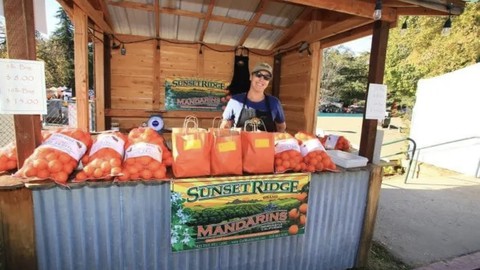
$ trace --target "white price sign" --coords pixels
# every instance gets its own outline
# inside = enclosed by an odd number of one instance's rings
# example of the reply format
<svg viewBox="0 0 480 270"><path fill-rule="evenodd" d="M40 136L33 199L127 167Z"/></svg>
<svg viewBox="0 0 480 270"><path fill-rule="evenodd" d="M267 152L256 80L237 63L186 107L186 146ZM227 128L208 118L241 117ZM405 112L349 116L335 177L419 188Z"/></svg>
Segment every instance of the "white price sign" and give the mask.
<svg viewBox="0 0 480 270"><path fill-rule="evenodd" d="M370 83L369 87L367 99L367 104L365 116L366 119L375 119L382 120L385 118L386 110L387 86L382 84L376 84Z"/></svg>
<svg viewBox="0 0 480 270"><path fill-rule="evenodd" d="M46 97L44 62L38 61L7 59L0 59L0 113L7 114L47 114Z"/></svg>

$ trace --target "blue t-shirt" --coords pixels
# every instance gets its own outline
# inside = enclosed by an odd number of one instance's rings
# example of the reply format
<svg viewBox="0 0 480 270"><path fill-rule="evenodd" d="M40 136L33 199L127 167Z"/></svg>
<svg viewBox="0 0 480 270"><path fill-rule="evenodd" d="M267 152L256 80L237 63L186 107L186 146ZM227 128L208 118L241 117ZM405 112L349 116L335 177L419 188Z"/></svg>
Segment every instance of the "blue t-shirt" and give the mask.
<svg viewBox="0 0 480 270"><path fill-rule="evenodd" d="M223 113L223 120L234 120L234 124L238 122L244 103L245 99L247 93L240 93L232 96L227 105ZM281 123L285 122L285 118L283 110L279 99L273 96L267 95L266 96L268 99L271 111L272 119L277 123ZM267 112L267 108L266 99L259 102L253 102L248 99L246 99L245 109L252 109Z"/></svg>

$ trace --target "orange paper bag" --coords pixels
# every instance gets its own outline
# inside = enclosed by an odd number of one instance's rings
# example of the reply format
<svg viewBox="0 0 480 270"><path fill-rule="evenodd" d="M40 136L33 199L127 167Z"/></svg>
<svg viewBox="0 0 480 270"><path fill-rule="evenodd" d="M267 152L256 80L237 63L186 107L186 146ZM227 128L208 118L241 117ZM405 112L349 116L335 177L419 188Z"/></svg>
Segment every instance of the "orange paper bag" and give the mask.
<svg viewBox="0 0 480 270"><path fill-rule="evenodd" d="M242 131L241 134L242 151L243 171L250 173L273 173L274 169L274 158L275 152L274 137L274 133L259 131L258 127L262 125L265 126L261 120L257 118L254 118L245 122L244 130L253 130L251 131Z"/></svg>
<svg viewBox="0 0 480 270"><path fill-rule="evenodd" d="M212 134L206 130L198 128L198 120L194 117L186 117L183 128L172 128L172 146L173 158L172 169L176 178L186 177L209 176L210 174L210 157L212 138ZM193 127L189 127L189 125L193 125Z"/></svg>
<svg viewBox="0 0 480 270"><path fill-rule="evenodd" d="M212 175L242 175L242 155L240 131L239 129L227 129L213 128L209 130L211 131L213 140L211 155L211 171Z"/></svg>

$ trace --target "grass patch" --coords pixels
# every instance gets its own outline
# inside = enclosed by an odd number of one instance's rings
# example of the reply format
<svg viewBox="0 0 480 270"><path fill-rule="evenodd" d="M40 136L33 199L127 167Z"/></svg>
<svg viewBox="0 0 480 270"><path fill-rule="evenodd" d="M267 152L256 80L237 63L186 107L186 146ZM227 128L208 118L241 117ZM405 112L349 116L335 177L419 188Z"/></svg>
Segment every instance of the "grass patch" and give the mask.
<svg viewBox="0 0 480 270"><path fill-rule="evenodd" d="M388 252L386 248L379 243L373 241L370 251L366 269L364 270L383 270L387 269L392 270L405 270L412 269L411 267L405 264Z"/></svg>

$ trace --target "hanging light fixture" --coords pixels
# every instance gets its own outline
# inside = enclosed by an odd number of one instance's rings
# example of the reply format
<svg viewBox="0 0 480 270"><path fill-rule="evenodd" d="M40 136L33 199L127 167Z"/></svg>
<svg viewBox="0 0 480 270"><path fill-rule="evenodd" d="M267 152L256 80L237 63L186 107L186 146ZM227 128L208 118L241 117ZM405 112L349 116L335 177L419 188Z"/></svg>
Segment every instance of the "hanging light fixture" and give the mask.
<svg viewBox="0 0 480 270"><path fill-rule="evenodd" d="M441 34L443 36L448 36L450 33L452 24L451 19L451 15L452 3L449 4L451 5L447 5L446 8L448 11L448 18L445 22L442 29Z"/></svg>
<svg viewBox="0 0 480 270"><path fill-rule="evenodd" d="M123 43L122 43L120 51L121 53L121 55L126 55L126 49Z"/></svg>
<svg viewBox="0 0 480 270"><path fill-rule="evenodd" d="M441 32L442 35L444 36L448 36L450 34L451 30L452 22L451 23L451 18L450 14L448 18L445 22L443 26L443 28Z"/></svg>
<svg viewBox="0 0 480 270"><path fill-rule="evenodd" d="M382 15L382 1L380 0L376 0L375 9L374 8L373 19L376 20L380 20Z"/></svg>
<svg viewBox="0 0 480 270"><path fill-rule="evenodd" d="M406 35L408 26L407 25L407 19L406 17L401 27L400 34L401 36L405 36Z"/></svg>

